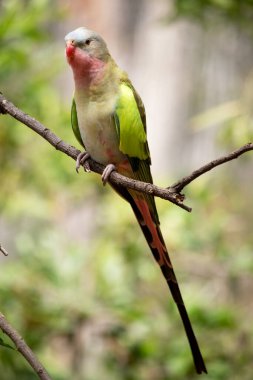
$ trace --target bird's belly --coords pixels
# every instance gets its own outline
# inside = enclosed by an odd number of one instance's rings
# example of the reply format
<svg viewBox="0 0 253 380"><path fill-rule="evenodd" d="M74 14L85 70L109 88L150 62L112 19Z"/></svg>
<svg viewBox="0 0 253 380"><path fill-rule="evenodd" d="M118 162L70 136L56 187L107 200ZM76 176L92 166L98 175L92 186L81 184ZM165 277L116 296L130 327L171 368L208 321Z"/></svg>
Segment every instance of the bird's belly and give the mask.
<svg viewBox="0 0 253 380"><path fill-rule="evenodd" d="M85 148L94 160L102 164L106 165L112 163L116 165L119 164L126 159L125 155L119 150L119 140L114 122L113 117L104 115L93 117L92 113L87 110L86 114L84 111L78 112L78 119L80 132Z"/></svg>

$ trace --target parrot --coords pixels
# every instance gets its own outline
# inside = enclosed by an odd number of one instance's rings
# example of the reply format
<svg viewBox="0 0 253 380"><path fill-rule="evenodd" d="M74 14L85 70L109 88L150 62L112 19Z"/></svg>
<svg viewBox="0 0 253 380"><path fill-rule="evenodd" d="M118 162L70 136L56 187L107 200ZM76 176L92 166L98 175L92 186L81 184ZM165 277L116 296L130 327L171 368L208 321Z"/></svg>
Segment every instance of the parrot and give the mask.
<svg viewBox="0 0 253 380"><path fill-rule="evenodd" d="M103 184L109 182L112 188L131 205L132 209L155 260L156 260L166 281L179 312L190 346L197 374L207 373L206 367L185 306L176 277L160 227L160 223L155 202L153 195L137 192L136 190L128 189L118 184L111 184L109 178L111 173L115 170L119 173L130 178L149 183L153 183L150 167L151 163L150 153L147 139L146 118L144 105L128 76L126 72L119 67L112 57L103 38L97 33L84 27L79 27L65 36L66 54L66 59L72 70L74 82L74 95L71 108L71 122L74 135L85 150L77 156L76 171L82 164L85 170L89 172L88 157L105 166L102 176Z"/></svg>

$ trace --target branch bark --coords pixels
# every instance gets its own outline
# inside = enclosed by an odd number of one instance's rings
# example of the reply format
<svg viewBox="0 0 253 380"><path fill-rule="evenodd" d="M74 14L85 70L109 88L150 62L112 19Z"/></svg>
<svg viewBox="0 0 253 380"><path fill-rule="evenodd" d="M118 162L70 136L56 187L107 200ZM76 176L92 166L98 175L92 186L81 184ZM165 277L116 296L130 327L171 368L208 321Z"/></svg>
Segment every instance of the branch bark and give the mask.
<svg viewBox="0 0 253 380"><path fill-rule="evenodd" d="M66 154L75 160L80 152L79 150L63 141L50 130L34 118L26 114L9 101L0 93L0 113L7 113L14 118L27 126L46 140L54 147L58 150ZM184 198L181 194L173 193L168 189L164 189L152 184L139 181L126 177L114 171L110 174L110 182L119 185L139 191L144 193L151 194L170 201L190 213L192 209L183 203ZM105 167L91 159L89 159L89 165L91 170L99 174L102 174Z"/></svg>
<svg viewBox="0 0 253 380"><path fill-rule="evenodd" d="M203 174L207 172L220 165L235 159L239 157L241 155L249 151L253 150L253 143L250 143L250 142L236 150L226 155L212 161L204 165L190 174L189 176L186 176L181 179L177 182L168 188L172 191L175 191L175 193L180 193L183 189L185 187L197 178Z"/></svg>
<svg viewBox="0 0 253 380"><path fill-rule="evenodd" d="M4 256L8 256L8 252L6 250L1 244L0 242L0 251Z"/></svg>
<svg viewBox="0 0 253 380"><path fill-rule="evenodd" d="M50 376L48 374L46 370L39 361L24 340L14 328L8 323L3 314L0 313L0 327L4 334L5 333L10 338L15 345L17 350L18 350L37 374L40 379L43 380L52 380Z"/></svg>
<svg viewBox="0 0 253 380"><path fill-rule="evenodd" d="M112 172L110 176L110 182L119 185L141 192L153 195L169 201L187 211L191 212L191 208L183 203L185 197L180 193L183 189L198 177L211 170L217 166L238 158L241 155L249 151L253 150L253 143L250 142L230 153L208 163L193 172L188 176L184 177L168 188L161 188L153 184L137 181L119 174L115 171ZM64 153L75 160L80 152L79 150L63 141L50 130L34 118L26 114L9 101L0 93L0 113L6 114L7 113L14 118L27 126L37 133L46 140L54 147L58 150ZM89 165L91 170L99 174L103 174L104 166L89 158Z"/></svg>

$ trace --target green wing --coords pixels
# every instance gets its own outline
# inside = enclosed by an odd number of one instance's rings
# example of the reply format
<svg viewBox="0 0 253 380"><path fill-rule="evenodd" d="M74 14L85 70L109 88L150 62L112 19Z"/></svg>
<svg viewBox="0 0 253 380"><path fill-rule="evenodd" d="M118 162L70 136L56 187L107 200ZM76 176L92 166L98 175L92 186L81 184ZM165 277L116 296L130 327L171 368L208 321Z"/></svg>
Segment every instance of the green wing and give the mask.
<svg viewBox="0 0 253 380"><path fill-rule="evenodd" d="M71 114L71 122L73 131L76 138L80 144L84 147L84 144L82 140L79 128L77 115L76 104L74 99L74 97L72 101Z"/></svg>
<svg viewBox="0 0 253 380"><path fill-rule="evenodd" d="M151 161L146 132L146 120L145 109L140 97L135 90L128 78L124 78L121 83L120 88L120 94L114 115L115 123L119 138L119 148L123 153L127 155L134 173L134 178L144 182L153 183L150 167ZM158 224L159 220L153 196L145 194L144 196L147 201L152 212L152 215Z"/></svg>
<svg viewBox="0 0 253 380"><path fill-rule="evenodd" d="M120 142L119 149L130 157L134 157L142 160L149 159L150 156L147 142L146 129L146 123L145 110L142 102L139 96L134 89L130 81L125 80L120 83L120 95L116 106L115 115L116 124Z"/></svg>

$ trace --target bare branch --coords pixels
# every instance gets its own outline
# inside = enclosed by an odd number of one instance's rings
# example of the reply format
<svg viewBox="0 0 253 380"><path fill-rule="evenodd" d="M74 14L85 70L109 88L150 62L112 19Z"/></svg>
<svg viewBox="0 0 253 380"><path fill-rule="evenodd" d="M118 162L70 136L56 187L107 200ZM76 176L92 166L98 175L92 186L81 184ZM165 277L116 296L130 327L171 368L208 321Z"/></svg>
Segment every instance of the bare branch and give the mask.
<svg viewBox="0 0 253 380"><path fill-rule="evenodd" d="M235 159L239 157L241 155L249 151L253 150L253 143L248 143L236 150L226 155L212 161L206 164L198 169L194 171L188 176L184 177L177 182L168 188L172 191L175 191L175 193L180 193L183 189L185 187L197 178L207 172L220 165Z"/></svg>
<svg viewBox="0 0 253 380"><path fill-rule="evenodd" d="M17 349L24 357L37 374L40 379L43 380L51 380L51 379L46 370L38 360L32 351L28 346L26 343L16 330L8 323L3 314L0 313L0 327L3 332L4 333L10 338L15 345Z"/></svg>
<svg viewBox="0 0 253 380"><path fill-rule="evenodd" d="M0 113L7 113L36 132L45 139L58 150L66 154L75 160L80 152L79 150L63 141L50 130L34 118L26 114L11 103L0 93ZM168 189L159 188L159 187L152 184L139 181L126 177L114 171L110 176L110 182L119 185L152 195L168 200L173 203L191 213L191 208L183 204L184 197L179 194L173 193ZM91 159L89 159L89 165L91 170L97 173L102 174L105 167Z"/></svg>
<svg viewBox="0 0 253 380"><path fill-rule="evenodd" d="M4 256L8 256L8 252L6 250L1 244L0 242L0 251Z"/></svg>
<svg viewBox="0 0 253 380"><path fill-rule="evenodd" d="M156 196L169 201L175 204L190 213L192 209L183 203L184 199L184 195L181 194L182 189L198 177L218 166L232 160L253 149L253 143L248 143L235 151L210 162L198 169L188 176L183 178L171 186L164 189L152 184L139 181L126 177L114 171L110 174L110 182L113 184L121 185L128 188ZM80 152L79 150L63 141L50 130L34 118L26 114L11 103L0 93L0 113L6 114L7 113L36 132L58 150L66 154L75 160ZM88 162L91 170L99 174L103 174L104 166L89 158Z"/></svg>

